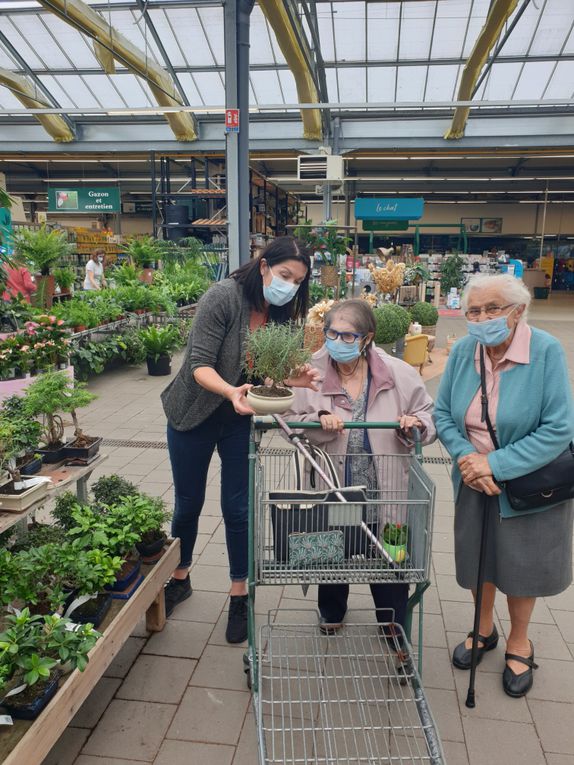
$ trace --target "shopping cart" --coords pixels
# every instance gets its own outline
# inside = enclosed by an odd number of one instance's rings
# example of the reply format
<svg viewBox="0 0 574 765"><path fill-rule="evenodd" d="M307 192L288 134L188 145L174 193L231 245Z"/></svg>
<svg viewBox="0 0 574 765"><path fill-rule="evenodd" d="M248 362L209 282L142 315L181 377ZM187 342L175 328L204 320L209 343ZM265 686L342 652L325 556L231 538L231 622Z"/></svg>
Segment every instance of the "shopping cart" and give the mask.
<svg viewBox="0 0 574 765"><path fill-rule="evenodd" d="M275 444L272 434L264 432L281 426L285 431L321 427L316 423L285 423L277 416L274 423L254 420L250 445L249 490L249 641L246 666L254 698L261 765L371 765L394 762L444 764L442 746L421 683L423 594L429 583L430 557L435 488L422 466L420 439L413 454L377 455L337 455L332 457L331 474L292 433L292 445ZM364 612L349 610L343 628L326 635L317 628L318 614L308 609L271 611L257 636L255 625L255 598L257 586L333 584L344 582L352 584L400 582L415 586L408 605L405 630L395 623L392 612L387 623L380 624ZM375 471L377 487L339 486L333 473L344 474L354 458L361 459L366 484L369 471ZM408 528L404 551L386 542L384 530L392 525ZM418 658L410 645L413 609L419 605ZM349 428L398 428L398 423L347 423ZM304 556L306 539L311 539L309 559ZM304 464L296 458L299 449L306 458Z"/></svg>

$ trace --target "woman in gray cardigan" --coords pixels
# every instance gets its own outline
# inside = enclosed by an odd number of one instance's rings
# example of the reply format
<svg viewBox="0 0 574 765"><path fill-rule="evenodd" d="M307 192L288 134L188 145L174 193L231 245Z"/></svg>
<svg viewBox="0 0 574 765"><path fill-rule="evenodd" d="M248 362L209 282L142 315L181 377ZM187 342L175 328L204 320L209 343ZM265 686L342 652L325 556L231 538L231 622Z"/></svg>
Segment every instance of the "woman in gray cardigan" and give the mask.
<svg viewBox="0 0 574 765"><path fill-rule="evenodd" d="M176 499L171 533L181 539L181 557L179 565L165 589L167 615L192 592L189 574L200 514L204 503L209 464L216 447L221 459L221 505L225 526L231 578L230 605L226 637L230 643L243 642L247 636L247 608L248 444L252 411L245 398L249 387L243 374L243 349L246 333L270 321L280 323L304 317L307 311L310 258L302 243L291 237L281 237L274 240L259 257L235 271L230 278L213 285L199 301L183 364L177 376L161 395L168 422L167 436ZM308 365L291 384L313 387L316 374Z"/></svg>

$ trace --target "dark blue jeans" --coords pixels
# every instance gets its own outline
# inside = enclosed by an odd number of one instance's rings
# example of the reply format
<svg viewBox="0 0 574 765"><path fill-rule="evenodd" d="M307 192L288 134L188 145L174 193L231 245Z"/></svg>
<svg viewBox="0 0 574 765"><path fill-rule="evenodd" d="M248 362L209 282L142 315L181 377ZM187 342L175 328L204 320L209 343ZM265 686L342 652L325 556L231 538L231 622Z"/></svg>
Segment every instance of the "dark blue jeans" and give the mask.
<svg viewBox="0 0 574 765"><path fill-rule="evenodd" d="M172 524L172 535L179 538L181 542L180 568L188 568L191 564L193 551L198 531L198 522L204 503L209 464L216 447L221 459L221 506L225 527L231 579L235 581L246 580L248 572L248 455L250 424L250 417L238 417L229 422L219 422L211 418L190 431L177 431L168 424L167 437L175 490L175 506Z"/></svg>

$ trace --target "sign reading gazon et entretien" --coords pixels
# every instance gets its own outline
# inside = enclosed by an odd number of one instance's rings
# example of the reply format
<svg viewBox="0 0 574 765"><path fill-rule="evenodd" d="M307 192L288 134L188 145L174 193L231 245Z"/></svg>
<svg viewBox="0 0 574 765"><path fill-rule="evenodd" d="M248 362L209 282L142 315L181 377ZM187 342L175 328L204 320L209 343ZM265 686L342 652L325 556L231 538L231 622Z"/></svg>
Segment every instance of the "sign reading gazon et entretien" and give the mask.
<svg viewBox="0 0 574 765"><path fill-rule="evenodd" d="M116 187L95 188L83 187L70 187L66 188L48 188L48 212L89 214L90 213L111 213L120 212L121 207L120 196L120 190Z"/></svg>

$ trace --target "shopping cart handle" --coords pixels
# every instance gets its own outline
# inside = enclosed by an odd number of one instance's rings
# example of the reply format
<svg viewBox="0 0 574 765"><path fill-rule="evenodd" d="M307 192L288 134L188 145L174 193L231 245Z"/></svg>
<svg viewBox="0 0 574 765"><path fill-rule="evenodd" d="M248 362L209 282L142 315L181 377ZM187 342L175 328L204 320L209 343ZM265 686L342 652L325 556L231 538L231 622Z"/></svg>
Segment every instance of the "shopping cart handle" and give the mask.
<svg viewBox="0 0 574 765"><path fill-rule="evenodd" d="M344 423L344 429L400 429L400 422L375 422L348 422ZM280 427L277 422L266 417L254 418L254 424L256 429L276 429ZM318 429L322 427L320 422L293 422L287 421L286 424L290 429ZM420 440L420 434L416 428L413 428L413 441ZM415 436L415 429L418 433L418 440Z"/></svg>

